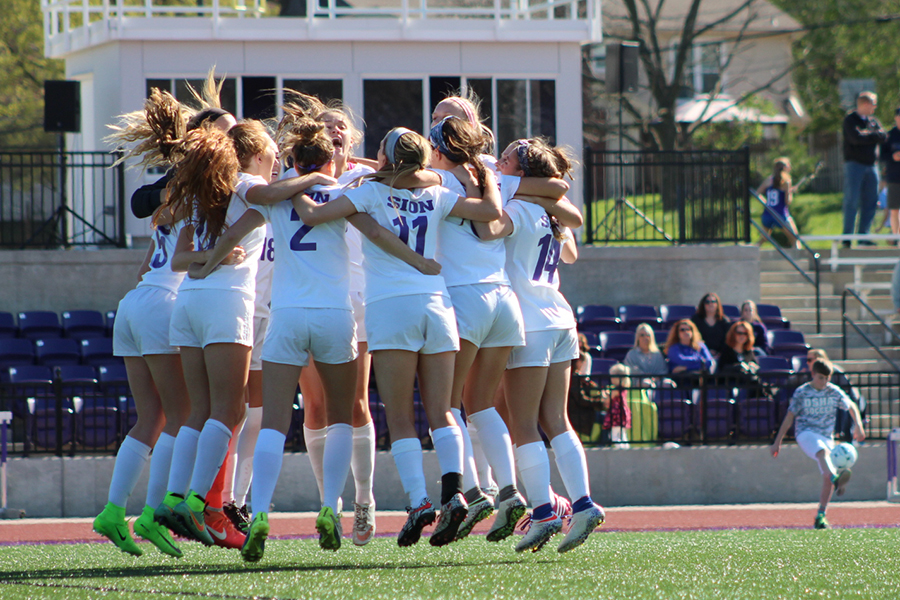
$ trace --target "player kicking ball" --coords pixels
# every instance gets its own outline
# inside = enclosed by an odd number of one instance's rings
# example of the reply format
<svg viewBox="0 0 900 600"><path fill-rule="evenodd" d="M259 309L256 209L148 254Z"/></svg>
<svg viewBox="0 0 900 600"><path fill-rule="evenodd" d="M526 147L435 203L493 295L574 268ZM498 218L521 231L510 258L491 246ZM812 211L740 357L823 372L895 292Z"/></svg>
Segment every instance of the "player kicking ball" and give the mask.
<svg viewBox="0 0 900 600"><path fill-rule="evenodd" d="M811 458L817 461L823 480L818 512L814 524L815 529L826 529L830 527L825 515L827 505L834 491L841 497L851 476L849 468L838 472L831 459L831 451L834 447L833 434L835 423L836 410L839 406L851 412L855 426L853 433L854 440L862 441L866 438L859 408L842 390L828 381L834 370L829 361L818 359L811 365L812 381L802 385L793 394L787 413L771 448L773 458L778 456L782 441L790 426L795 423L795 436L798 446Z"/></svg>

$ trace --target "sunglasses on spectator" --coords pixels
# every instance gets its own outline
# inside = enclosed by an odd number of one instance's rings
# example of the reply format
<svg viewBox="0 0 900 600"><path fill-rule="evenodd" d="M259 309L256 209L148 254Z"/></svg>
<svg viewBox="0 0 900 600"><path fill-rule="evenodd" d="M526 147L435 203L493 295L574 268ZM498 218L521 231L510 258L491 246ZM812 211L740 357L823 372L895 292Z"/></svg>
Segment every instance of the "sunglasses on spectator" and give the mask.
<svg viewBox="0 0 900 600"><path fill-rule="evenodd" d="M745 331L739 330L734 332L736 333L734 334L742 336L747 336L747 332Z"/></svg>
<svg viewBox="0 0 900 600"><path fill-rule="evenodd" d="M705 300L705 303L710 304L716 304L719 302L715 299L713 298L709 298Z"/></svg>
<svg viewBox="0 0 900 600"><path fill-rule="evenodd" d="M692 333L692 329L690 328L681 328L680 327L679 332L687 332Z"/></svg>

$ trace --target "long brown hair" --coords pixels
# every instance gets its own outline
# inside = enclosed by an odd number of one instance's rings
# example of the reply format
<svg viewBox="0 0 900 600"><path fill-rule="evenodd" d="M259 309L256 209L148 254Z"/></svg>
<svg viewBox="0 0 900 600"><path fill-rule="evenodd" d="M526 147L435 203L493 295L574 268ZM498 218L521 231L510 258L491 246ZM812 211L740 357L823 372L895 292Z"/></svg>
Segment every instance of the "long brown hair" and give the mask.
<svg viewBox="0 0 900 600"><path fill-rule="evenodd" d="M706 318L705 303L708 298L713 298L716 300L717 306L715 314L715 318L717 321L725 319L724 315L723 306L721 300L716 293L706 293L701 299L697 307L696 315L700 318Z"/></svg>
<svg viewBox="0 0 900 600"><path fill-rule="evenodd" d="M737 328L739 327L743 328L747 335L745 342L741 350L743 352L752 351L755 341L755 337L751 323L739 320L732 324L726 336L726 345L733 348L737 339Z"/></svg>
<svg viewBox="0 0 900 600"><path fill-rule="evenodd" d="M521 169L525 174L525 176L562 178L568 175L571 180L575 161L570 151L564 147L557 146L553 148L545 138L538 137L530 139L517 141L517 154ZM562 242L564 238L561 225L555 217L548 215L550 219L551 229L556 240Z"/></svg>
<svg viewBox="0 0 900 600"><path fill-rule="evenodd" d="M229 130L228 135L233 139L236 154L242 170L246 170L254 156L264 152L272 141L271 137L262 122L254 119L244 119Z"/></svg>
<svg viewBox="0 0 900 600"><path fill-rule="evenodd" d="M672 345L680 343L679 338L679 329L684 323L690 327L692 332L691 347L695 350L699 351L702 338L695 324L689 319L681 319L674 324L669 333L667 339L664 350L666 354Z"/></svg>
<svg viewBox="0 0 900 600"><path fill-rule="evenodd" d="M146 99L142 110L130 112L119 116L117 124L107 126L113 131L103 140L125 151L113 165L119 164L127 159L140 157L140 161L135 165L145 167L162 167L167 168L179 159L178 151L183 147L182 143L186 130L188 111L170 93L152 87L150 96Z"/></svg>
<svg viewBox="0 0 900 600"><path fill-rule="evenodd" d="M486 168L480 158L481 151L485 143L484 134L468 122L457 117L450 116L444 119L432 128L430 134L431 141L438 146L438 151L449 160L457 164L467 163L471 165L475 171L480 190L483 192L486 179Z"/></svg>
<svg viewBox="0 0 900 600"><path fill-rule="evenodd" d="M791 178L789 172L791 167L789 159L785 157L780 157L774 163L774 169L773 173L772 186L778 189L787 191L791 185Z"/></svg>
<svg viewBox="0 0 900 600"><path fill-rule="evenodd" d="M284 134L282 140L285 146L289 147L297 174L305 174L318 170L334 158L334 146L332 141L325 131L324 125L308 117L303 117L295 122L292 129Z"/></svg>

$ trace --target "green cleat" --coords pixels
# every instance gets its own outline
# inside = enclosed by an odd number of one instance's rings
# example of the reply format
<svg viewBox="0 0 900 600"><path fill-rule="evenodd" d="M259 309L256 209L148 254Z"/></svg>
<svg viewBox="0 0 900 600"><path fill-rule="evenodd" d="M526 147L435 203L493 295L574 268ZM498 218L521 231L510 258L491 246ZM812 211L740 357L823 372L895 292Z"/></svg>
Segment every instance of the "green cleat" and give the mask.
<svg viewBox="0 0 900 600"><path fill-rule="evenodd" d="M248 562L257 562L263 557L266 538L268 537L270 529L267 517L267 513L261 512L254 515L249 528L245 542L241 550L241 554L244 560Z"/></svg>
<svg viewBox="0 0 900 600"><path fill-rule="evenodd" d="M319 534L319 544L322 549L336 551L341 547L342 528L340 520L335 515L331 508L323 506L316 520L316 528Z"/></svg>
<svg viewBox="0 0 900 600"><path fill-rule="evenodd" d="M134 534L150 542L156 546L163 553L178 558L183 556L182 552L175 544L167 528L155 522L154 517L154 509L149 506L145 506L140 517L134 523Z"/></svg>
<svg viewBox="0 0 900 600"><path fill-rule="evenodd" d="M818 513L815 519L814 526L815 529L830 529L831 527L829 523L826 518L824 513Z"/></svg>
<svg viewBox="0 0 900 600"><path fill-rule="evenodd" d="M185 500L176 506L173 511L181 524L189 534L189 537L198 541L207 546L213 546L215 543L205 524L204 513L206 506L205 500L195 492L191 490Z"/></svg>
<svg viewBox="0 0 900 600"><path fill-rule="evenodd" d="M174 512L174 508L179 504L185 500L181 495L170 492L164 497L163 502L154 510L154 521L159 524L167 528L176 534L189 539L191 538L190 534L183 526L180 520Z"/></svg>
<svg viewBox="0 0 900 600"><path fill-rule="evenodd" d="M141 556L143 553L139 546L134 542L124 517L125 517L125 508L117 506L108 502L103 511L95 519L93 523L93 530L97 533L106 537L110 540L124 552L136 556Z"/></svg>

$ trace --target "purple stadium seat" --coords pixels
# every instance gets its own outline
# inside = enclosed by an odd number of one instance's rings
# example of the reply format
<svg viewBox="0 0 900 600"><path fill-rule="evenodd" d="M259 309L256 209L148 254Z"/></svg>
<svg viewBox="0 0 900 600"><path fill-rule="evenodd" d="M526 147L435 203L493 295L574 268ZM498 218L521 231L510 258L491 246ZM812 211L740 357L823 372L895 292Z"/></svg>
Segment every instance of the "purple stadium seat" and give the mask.
<svg viewBox="0 0 900 600"><path fill-rule="evenodd" d="M659 312L662 321L663 329L670 329L674 323L682 319L689 319L696 313L696 307L691 305L677 304L660 305Z"/></svg>
<svg viewBox="0 0 900 600"><path fill-rule="evenodd" d="M706 395L705 404L701 397L702 393L699 389L694 392L695 409L694 420L695 424L703 423L704 440L731 438L733 435L736 424L735 403L734 397L736 392L731 388L709 387L705 391Z"/></svg>
<svg viewBox="0 0 900 600"><path fill-rule="evenodd" d="M25 338L32 339L40 339L57 338L62 337L62 331L57 313L46 311L26 311L18 313L18 324L20 335Z"/></svg>
<svg viewBox="0 0 900 600"><path fill-rule="evenodd" d="M803 334L799 331L775 329L767 332L767 336L768 342L774 353L784 356L792 356L796 354L807 352L810 347L805 341Z"/></svg>
<svg viewBox="0 0 900 600"><path fill-rule="evenodd" d="M62 313L62 326L66 337L80 340L88 338L107 337L106 332L106 324L103 316L99 311L87 310L78 310L76 311L67 311Z"/></svg>
<svg viewBox="0 0 900 600"><path fill-rule="evenodd" d="M665 330L660 330L656 329L658 330L654 330L654 338L658 347L659 346L661 353L666 343L667 339L668 339L669 331Z"/></svg>
<svg viewBox="0 0 900 600"><path fill-rule="evenodd" d="M651 397L658 409L658 426L659 438L663 440L678 440L683 439L690 433L691 421L692 403L686 390L675 388L659 388L652 391Z"/></svg>
<svg viewBox="0 0 900 600"><path fill-rule="evenodd" d="M736 398L738 414L738 423L739 435L746 438L772 438L778 425L776 412L776 402L771 398L766 396L754 397L750 395L746 389L740 389Z"/></svg>
<svg viewBox="0 0 900 600"><path fill-rule="evenodd" d="M782 316L780 308L776 305L764 304L758 304L757 309L760 319L768 329L790 329L790 322Z"/></svg>
<svg viewBox="0 0 900 600"><path fill-rule="evenodd" d="M765 356L756 358L760 367L760 372L791 372L793 369L790 361L786 358L782 356Z"/></svg>
<svg viewBox="0 0 900 600"><path fill-rule="evenodd" d="M61 338L51 338L46 340L42 339L34 342L38 364L49 366L75 365L79 364L80 358L80 347L77 341L73 339Z"/></svg>
<svg viewBox="0 0 900 600"><path fill-rule="evenodd" d="M620 320L613 307L604 305L583 305L576 308L576 317L579 330L583 330L599 332L599 331L619 329Z"/></svg>
<svg viewBox="0 0 900 600"><path fill-rule="evenodd" d="M81 350L82 364L97 366L124 362L122 357L113 357L113 344L111 338L90 338L81 340Z"/></svg>
<svg viewBox="0 0 900 600"><path fill-rule="evenodd" d="M0 338L14 338L17 332L17 328L12 314L8 312L0 312Z"/></svg>
<svg viewBox="0 0 900 600"><path fill-rule="evenodd" d="M33 365L35 361L35 349L32 340L17 338L0 338L0 367L7 367L21 365Z"/></svg>
<svg viewBox="0 0 900 600"><path fill-rule="evenodd" d="M722 308L725 317L731 321L735 321L741 319L741 311L738 306L734 305L723 304Z"/></svg>
<svg viewBox="0 0 900 600"><path fill-rule="evenodd" d="M116 310L106 311L105 317L107 337L112 337L114 325L116 314Z"/></svg>
<svg viewBox="0 0 900 600"><path fill-rule="evenodd" d="M592 360L591 371L591 375L604 375L608 374L611 367L619 361L606 358L595 358Z"/></svg>
<svg viewBox="0 0 900 600"><path fill-rule="evenodd" d="M623 330L634 331L639 324L646 323L653 329L657 329L661 327L662 322L656 312L656 307L649 305L624 305L619 307L619 312Z"/></svg>
<svg viewBox="0 0 900 600"><path fill-rule="evenodd" d="M599 334L600 346L603 354L603 358L618 360L622 360L634 344L634 333L630 331L610 331Z"/></svg>

